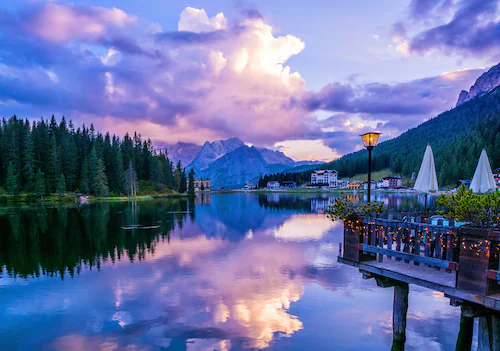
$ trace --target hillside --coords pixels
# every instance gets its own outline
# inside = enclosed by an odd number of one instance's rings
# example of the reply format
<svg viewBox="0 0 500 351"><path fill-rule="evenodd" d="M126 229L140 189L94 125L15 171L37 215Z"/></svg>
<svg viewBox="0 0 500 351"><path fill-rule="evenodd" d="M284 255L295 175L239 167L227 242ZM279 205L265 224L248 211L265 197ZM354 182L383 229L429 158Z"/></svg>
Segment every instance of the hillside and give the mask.
<svg viewBox="0 0 500 351"><path fill-rule="evenodd" d="M410 178L413 172L418 173L427 143L432 146L440 185L447 185L454 184L459 179L471 179L482 149L486 148L493 168L500 167L500 87L497 87L431 119L393 139L381 143L374 148L372 168L374 172L389 168L394 173L400 174L404 177ZM367 154L366 149L346 155L321 167L339 171L339 177L351 177L357 174L366 173L367 165ZM261 178L261 183L265 183L268 179L293 180L299 184L309 181L311 170L292 174L278 174Z"/></svg>
<svg viewBox="0 0 500 351"><path fill-rule="evenodd" d="M475 169L482 148L486 148L493 168L500 167L500 86L492 91L468 101L453 109L445 112L415 128L409 130L398 137L381 143L374 148L373 155L373 170L380 170L388 167L395 173L399 173L408 177L414 172L418 172L425 148L428 143L432 145L440 184L452 184L459 179L470 179ZM338 170L343 177L366 172L367 152L363 150L345 156L338 160L327 164L327 168Z"/></svg>

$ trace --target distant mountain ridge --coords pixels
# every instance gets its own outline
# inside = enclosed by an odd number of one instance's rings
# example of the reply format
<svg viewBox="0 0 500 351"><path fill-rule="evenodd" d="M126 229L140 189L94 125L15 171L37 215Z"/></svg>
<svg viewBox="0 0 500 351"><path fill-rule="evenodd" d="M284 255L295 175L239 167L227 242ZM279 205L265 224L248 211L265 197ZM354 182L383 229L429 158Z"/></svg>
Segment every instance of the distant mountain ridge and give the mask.
<svg viewBox="0 0 500 351"><path fill-rule="evenodd" d="M169 159L173 164L177 164L179 160L183 166L190 164L202 148L202 146L192 143L179 142L177 143L166 147L168 154Z"/></svg>
<svg viewBox="0 0 500 351"><path fill-rule="evenodd" d="M497 64L481 75L476 81L469 91L462 90L459 96L456 106L458 106L478 96L480 96L490 91L500 85L500 64Z"/></svg>
<svg viewBox="0 0 500 351"><path fill-rule="evenodd" d="M206 142L203 146L200 151L193 160L188 166L189 169L193 169L196 171L201 171L207 168L214 162L218 159L227 154L245 145L239 138L232 138L225 140L220 140L212 142Z"/></svg>
<svg viewBox="0 0 500 351"><path fill-rule="evenodd" d="M238 138L232 138L225 140L219 140L211 142L205 142L203 146L180 142L167 149L171 161L175 163L180 160L183 166L189 170L194 169L197 178L211 179L212 189L225 188L237 188L242 187L247 183L257 183L261 176L268 174L281 172L285 170L296 172L314 168L323 163L319 161L302 161L296 162L282 152L268 149L245 145L243 141Z"/></svg>

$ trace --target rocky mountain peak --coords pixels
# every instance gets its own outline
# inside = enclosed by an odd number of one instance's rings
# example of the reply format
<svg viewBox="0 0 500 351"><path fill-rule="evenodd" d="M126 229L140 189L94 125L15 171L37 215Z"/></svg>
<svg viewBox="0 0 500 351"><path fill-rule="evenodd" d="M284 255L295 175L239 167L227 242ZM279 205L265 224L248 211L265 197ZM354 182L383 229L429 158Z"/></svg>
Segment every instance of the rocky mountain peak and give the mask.
<svg viewBox="0 0 500 351"><path fill-rule="evenodd" d="M483 95L496 87L500 85L500 63L499 65L494 66L480 76L476 81L474 85L470 88L469 92L464 90L460 93L456 107L472 99L477 96Z"/></svg>

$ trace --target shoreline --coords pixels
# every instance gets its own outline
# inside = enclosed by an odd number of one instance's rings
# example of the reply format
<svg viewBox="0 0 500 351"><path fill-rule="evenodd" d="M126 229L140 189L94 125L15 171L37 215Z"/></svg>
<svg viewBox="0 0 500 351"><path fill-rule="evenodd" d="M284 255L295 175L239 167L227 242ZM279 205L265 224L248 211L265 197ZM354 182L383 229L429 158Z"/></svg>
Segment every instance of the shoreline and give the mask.
<svg viewBox="0 0 500 351"><path fill-rule="evenodd" d="M76 193L70 193L63 195L52 194L43 197L43 199L39 196L30 194L12 195L0 195L0 206L6 205L47 204L64 204L68 205L73 204L84 204L121 202L138 201L151 201L155 199L168 198L192 198L189 194L172 193L164 194L147 194L134 197L118 196L97 197L89 195L81 195L86 197L87 201L83 203L80 202L79 197Z"/></svg>

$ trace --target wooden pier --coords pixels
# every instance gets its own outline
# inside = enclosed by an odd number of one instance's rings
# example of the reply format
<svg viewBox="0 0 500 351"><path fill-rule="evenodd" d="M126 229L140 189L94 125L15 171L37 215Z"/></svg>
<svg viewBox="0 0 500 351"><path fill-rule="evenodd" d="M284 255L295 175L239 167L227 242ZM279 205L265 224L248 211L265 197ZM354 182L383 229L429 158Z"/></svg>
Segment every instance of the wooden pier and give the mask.
<svg viewBox="0 0 500 351"><path fill-rule="evenodd" d="M365 279L374 278L380 287L394 287L393 326L393 343L392 350L403 350L406 337L406 317L408 306L409 283L442 292L449 298L452 305L461 307L460 330L457 340L456 350L471 351L474 318L479 318L478 351L500 351L500 271L499 266L500 232L463 227L459 229L442 225L442 219L435 225L431 224L429 219L418 214L407 213L377 218L351 218L344 221L344 244L340 244L338 261L358 268Z"/></svg>

